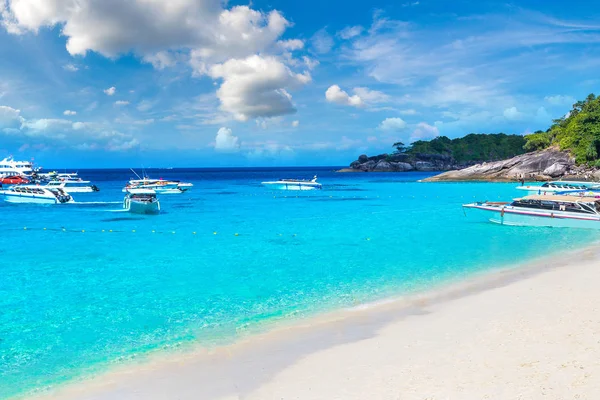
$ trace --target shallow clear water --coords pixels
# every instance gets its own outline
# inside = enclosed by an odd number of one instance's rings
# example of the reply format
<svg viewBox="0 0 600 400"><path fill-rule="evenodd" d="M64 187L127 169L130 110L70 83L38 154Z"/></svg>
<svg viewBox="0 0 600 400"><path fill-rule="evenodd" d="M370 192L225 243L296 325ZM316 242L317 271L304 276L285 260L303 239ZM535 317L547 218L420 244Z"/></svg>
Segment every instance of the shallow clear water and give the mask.
<svg viewBox="0 0 600 400"><path fill-rule="evenodd" d="M418 183L429 174L336 174L325 168L280 170L171 170L149 171L152 176L191 181L195 185L191 193L160 196L163 213L157 216L134 216L120 211L123 185L133 175L128 171L80 171L80 175L94 181L102 190L98 193L73 195L78 205L42 206L1 204L0 269L0 398L10 397L135 359L154 349L171 350L194 343L208 346L232 340L268 322L344 307L427 287L489 269L510 265L553 252L580 247L600 237L595 231L501 226L465 218L460 205L469 201L509 199L520 195L513 184L457 183ZM317 173L324 190L311 192L273 192L261 186L260 181L288 177L310 177Z"/></svg>

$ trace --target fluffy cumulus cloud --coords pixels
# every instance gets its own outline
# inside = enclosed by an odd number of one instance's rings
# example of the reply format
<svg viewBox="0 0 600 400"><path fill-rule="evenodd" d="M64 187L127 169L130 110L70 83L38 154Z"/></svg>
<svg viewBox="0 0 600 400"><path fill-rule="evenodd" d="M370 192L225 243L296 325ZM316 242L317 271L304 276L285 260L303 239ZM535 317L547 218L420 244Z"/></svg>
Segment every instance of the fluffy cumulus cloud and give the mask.
<svg viewBox="0 0 600 400"><path fill-rule="evenodd" d="M291 123L292 127L296 128L299 127L300 123L300 121L296 120Z"/></svg>
<svg viewBox="0 0 600 400"><path fill-rule="evenodd" d="M357 107L361 107L378 103L384 103L390 100L389 96L382 92L363 87L357 87L353 89L353 95L351 96L337 85L332 85L327 90L325 94L326 100L332 103Z"/></svg>
<svg viewBox="0 0 600 400"><path fill-rule="evenodd" d="M311 79L310 74L306 72L302 74L293 72L276 57L254 55L243 59L231 59L224 63L213 66L209 72L211 77L222 80L222 84L217 91L217 96L221 102L221 109L234 115L237 120L245 121L251 118L270 117L294 113L296 110L292 101L292 97L288 91L308 83Z"/></svg>
<svg viewBox="0 0 600 400"><path fill-rule="evenodd" d="M189 63L195 76L209 75L221 83L218 92L222 109L231 113L238 119L242 120L257 116L264 117L288 114L294 111L289 90L310 80L308 73L301 71L292 72L291 68L311 69L317 64L315 60L292 55L304 48L304 41L297 39L281 39L284 33L291 24L277 9L267 12L255 10L248 6L225 7L221 0L182 0L172 1L150 0L129 0L123 3L110 0L2 0L2 23L7 31L14 34L36 32L43 27L60 27L62 35L67 38L67 51L72 55L85 55L89 50L112 58L131 52L160 70L184 61ZM115 95L116 87L104 90L107 95ZM248 99L255 96L258 100L257 104Z"/></svg>
<svg viewBox="0 0 600 400"><path fill-rule="evenodd" d="M20 114L20 110L16 109L6 106L0 106L0 132L8 132L19 129L25 120Z"/></svg>
<svg viewBox="0 0 600 400"><path fill-rule="evenodd" d="M130 104L130 102L128 101L123 100L119 100L114 103L116 107L117 106L125 106Z"/></svg>
<svg viewBox="0 0 600 400"><path fill-rule="evenodd" d="M62 113L66 116L73 116L77 114L77 112L72 110L66 110Z"/></svg>
<svg viewBox="0 0 600 400"><path fill-rule="evenodd" d="M0 106L0 135L8 136L23 145L27 145L33 139L38 145L48 147L57 145L85 150L100 149L111 151L129 150L139 145L139 141L130 135L119 132L103 124L84 122L74 122L64 119L25 119L19 110L6 106Z"/></svg>
<svg viewBox="0 0 600 400"><path fill-rule="evenodd" d="M439 130L437 126L431 125L424 122L420 122L422 123L418 123L411 136L411 141L420 140L426 140L434 138L439 136Z"/></svg>
<svg viewBox="0 0 600 400"><path fill-rule="evenodd" d="M326 90L325 97L327 101L332 103L357 107L363 106L363 102L361 98L357 95L351 96L337 85L332 85Z"/></svg>
<svg viewBox="0 0 600 400"><path fill-rule="evenodd" d="M521 119L523 115L517 108L513 106L508 108L504 110L503 114L506 119L511 120L517 120Z"/></svg>
<svg viewBox="0 0 600 400"><path fill-rule="evenodd" d="M111 96L112 96L116 93L116 89L115 87L111 87L109 88L108 88L103 91L106 95Z"/></svg>
<svg viewBox="0 0 600 400"><path fill-rule="evenodd" d="M390 132L397 132L405 129L407 125L405 121L400 118L394 117L396 118L387 118L381 122L378 128L379 129L383 131Z"/></svg>
<svg viewBox="0 0 600 400"><path fill-rule="evenodd" d="M215 138L215 145L214 143L215 150L222 152L235 152L239 150L240 146L240 141L238 137L233 135L232 130L225 127L219 129Z"/></svg>

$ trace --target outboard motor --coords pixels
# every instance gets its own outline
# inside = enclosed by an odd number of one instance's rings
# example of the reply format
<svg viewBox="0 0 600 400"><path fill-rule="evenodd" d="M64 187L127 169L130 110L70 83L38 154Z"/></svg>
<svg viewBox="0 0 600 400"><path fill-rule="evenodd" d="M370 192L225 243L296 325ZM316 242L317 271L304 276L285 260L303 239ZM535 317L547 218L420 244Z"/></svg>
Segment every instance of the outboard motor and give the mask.
<svg viewBox="0 0 600 400"><path fill-rule="evenodd" d="M97 192L101 190L95 185L92 185L91 187L93 191Z"/></svg>

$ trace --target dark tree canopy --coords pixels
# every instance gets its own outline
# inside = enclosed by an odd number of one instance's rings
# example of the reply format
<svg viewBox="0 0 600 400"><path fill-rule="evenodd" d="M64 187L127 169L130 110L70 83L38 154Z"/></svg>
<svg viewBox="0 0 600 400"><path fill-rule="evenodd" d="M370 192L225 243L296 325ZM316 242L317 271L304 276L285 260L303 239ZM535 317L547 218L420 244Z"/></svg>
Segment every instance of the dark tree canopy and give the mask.
<svg viewBox="0 0 600 400"><path fill-rule="evenodd" d="M520 135L508 135L503 133L493 134L475 134L473 133L461 138L451 139L445 136L440 136L429 141L420 140L412 143L410 148L405 152L411 154L438 154L452 156L456 162L475 162L499 160L513 157L526 152L523 147L525 143L524 137Z"/></svg>

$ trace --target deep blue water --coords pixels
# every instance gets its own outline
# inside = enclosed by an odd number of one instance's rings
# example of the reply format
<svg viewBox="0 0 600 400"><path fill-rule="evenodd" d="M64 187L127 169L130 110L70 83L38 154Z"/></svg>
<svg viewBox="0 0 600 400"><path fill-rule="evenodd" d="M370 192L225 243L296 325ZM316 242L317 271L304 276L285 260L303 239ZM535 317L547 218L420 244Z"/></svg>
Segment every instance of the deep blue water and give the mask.
<svg viewBox="0 0 600 400"><path fill-rule="evenodd" d="M122 186L134 175L128 170L79 170L79 174L101 188L98 194L73 194L78 204L50 206L0 204L0 259L0 399L60 383L140 358L152 350L171 351L193 345L209 346L228 342L278 320L300 317L422 289L478 272L507 266L558 251L580 247L598 238L597 232L563 229L510 227L466 219L460 204L476 200L509 199L519 195L514 184L465 183L417 183L429 173L335 174L332 168L292 168L286 169L183 169L146 171L152 176L190 181L195 185L190 193L160 196L163 213L157 216L135 216L121 212ZM325 189L313 192L274 192L261 186L260 181L288 177L310 178L316 173Z"/></svg>

